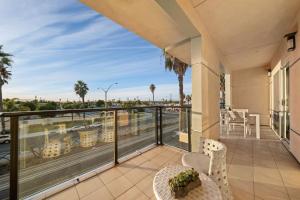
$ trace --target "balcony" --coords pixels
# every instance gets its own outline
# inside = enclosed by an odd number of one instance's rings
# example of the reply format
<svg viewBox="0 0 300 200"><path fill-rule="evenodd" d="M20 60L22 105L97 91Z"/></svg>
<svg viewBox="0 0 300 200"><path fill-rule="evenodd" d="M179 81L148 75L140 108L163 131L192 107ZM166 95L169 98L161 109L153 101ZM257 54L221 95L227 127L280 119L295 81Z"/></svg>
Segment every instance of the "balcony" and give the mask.
<svg viewBox="0 0 300 200"><path fill-rule="evenodd" d="M97 199L155 199L152 187L153 176L162 168L169 165L181 164L181 156L191 149L190 137L183 138L179 131L190 133L190 108L168 107L145 107L141 108L119 109L103 109L39 112L12 113L3 115L9 115L13 135L12 140L10 176L12 181L8 184L9 173L1 176L1 193L2 197L15 194L14 190L18 189L18 196L10 198L33 199ZM237 128L228 135L225 130L221 135L221 140L227 147L227 162L229 182L235 199L300 199L300 166L269 127L261 127L261 140L257 140L252 136L243 139L243 130ZM182 109L181 123L179 128L179 114Z"/></svg>
<svg viewBox="0 0 300 200"><path fill-rule="evenodd" d="M300 166L282 144L279 139L268 139L273 132L267 127L263 127L261 132L262 136L261 140L250 139L241 139L237 138L238 131L242 138L243 130L237 130L232 138L228 137L220 140L228 147L227 157L227 161L230 184L235 200L266 199L287 199L295 200L300 198ZM51 200L66 199L82 199L86 200L99 199L155 199L153 192L152 185L153 178L156 172L168 165L181 164L181 155L186 151L164 145L154 148L113 168L99 174L87 180L50 197Z"/></svg>
<svg viewBox="0 0 300 200"><path fill-rule="evenodd" d="M0 165L5 169L9 169L10 172L2 173L0 186L1 190L1 198L19 199L34 198L43 198L52 194L60 190L81 182L86 179L92 176L127 160L162 143L172 145L187 150L191 147L186 143L179 141L179 123L181 132L190 132L190 107L164 107L150 106L150 107L99 109L68 110L37 112L28 112L4 113L3 116L9 121L10 125L11 138L10 163L6 160L6 166ZM179 121L179 116L182 112L181 123Z"/></svg>

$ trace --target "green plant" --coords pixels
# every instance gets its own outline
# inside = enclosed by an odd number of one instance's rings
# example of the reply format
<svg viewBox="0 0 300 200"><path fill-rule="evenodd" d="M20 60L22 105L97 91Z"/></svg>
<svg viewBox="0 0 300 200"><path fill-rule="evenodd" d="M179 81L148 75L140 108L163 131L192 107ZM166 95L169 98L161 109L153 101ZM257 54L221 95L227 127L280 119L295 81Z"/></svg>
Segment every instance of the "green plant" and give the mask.
<svg viewBox="0 0 300 200"><path fill-rule="evenodd" d="M191 183L196 181L199 180L199 173L192 168L192 169L187 170L179 173L179 174L174 177L169 179L169 182L168 182L171 189L171 191L175 192L181 190L181 189L186 187Z"/></svg>

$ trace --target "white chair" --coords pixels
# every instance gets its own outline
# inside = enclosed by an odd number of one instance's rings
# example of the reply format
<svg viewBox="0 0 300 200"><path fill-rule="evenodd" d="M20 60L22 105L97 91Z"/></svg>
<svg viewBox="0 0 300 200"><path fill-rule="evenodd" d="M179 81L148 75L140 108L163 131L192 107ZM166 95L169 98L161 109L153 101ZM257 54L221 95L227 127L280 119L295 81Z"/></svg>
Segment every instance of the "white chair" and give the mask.
<svg viewBox="0 0 300 200"><path fill-rule="evenodd" d="M188 153L183 155L182 160L182 164L185 166L194 168L196 171L205 173L209 176L215 181L222 193L223 200L231 200L233 199L228 182L227 174L226 161L226 154L227 150L226 146L222 143L211 139L201 139L200 144L199 153Z"/></svg>
<svg viewBox="0 0 300 200"><path fill-rule="evenodd" d="M236 111L234 112L230 110L228 110L227 130L227 135L229 135L229 131L234 130L234 127L237 126L242 126L244 129L244 136L245 138L247 134L251 135L251 130L248 118L247 119L246 113L240 113Z"/></svg>

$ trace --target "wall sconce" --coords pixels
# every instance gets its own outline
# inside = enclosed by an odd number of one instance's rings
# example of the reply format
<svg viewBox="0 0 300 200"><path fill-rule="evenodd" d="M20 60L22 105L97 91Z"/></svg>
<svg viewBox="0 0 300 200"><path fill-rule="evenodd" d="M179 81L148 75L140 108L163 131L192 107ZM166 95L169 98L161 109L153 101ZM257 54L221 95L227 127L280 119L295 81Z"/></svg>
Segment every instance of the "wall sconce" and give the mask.
<svg viewBox="0 0 300 200"><path fill-rule="evenodd" d="M295 32L287 34L283 37L287 39L287 50L288 52L293 51L296 49L296 40L295 36L297 33L298 32Z"/></svg>
<svg viewBox="0 0 300 200"><path fill-rule="evenodd" d="M271 77L271 69L268 69L268 77Z"/></svg>

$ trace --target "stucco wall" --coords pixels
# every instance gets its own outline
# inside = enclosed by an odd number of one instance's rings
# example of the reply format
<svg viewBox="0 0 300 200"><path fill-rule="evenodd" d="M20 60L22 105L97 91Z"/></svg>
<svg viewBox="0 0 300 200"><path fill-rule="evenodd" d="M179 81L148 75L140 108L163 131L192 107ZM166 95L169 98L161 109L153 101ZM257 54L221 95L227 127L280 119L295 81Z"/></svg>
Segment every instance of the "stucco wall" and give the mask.
<svg viewBox="0 0 300 200"><path fill-rule="evenodd" d="M287 52L286 41L284 38L281 45L279 49L272 60L271 67L274 68L277 64L277 63L281 62L281 66L290 66L290 93L289 98L290 120L290 149L294 156L300 161L300 104L299 106L300 98L300 41L300 13L299 13L294 25L291 25L290 32L298 31L296 38L296 50L291 52Z"/></svg>
<svg viewBox="0 0 300 200"><path fill-rule="evenodd" d="M252 68L243 70L233 71L231 75L232 93L232 107L235 108L249 109L249 113L256 113L260 114L261 125L269 125L269 78L267 74L267 70L262 67L257 68Z"/></svg>

